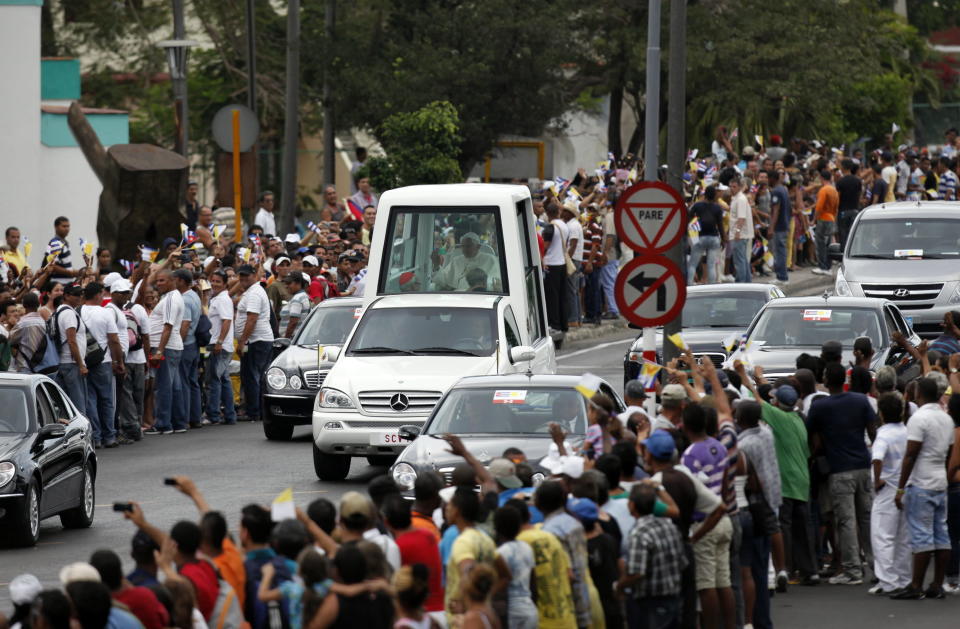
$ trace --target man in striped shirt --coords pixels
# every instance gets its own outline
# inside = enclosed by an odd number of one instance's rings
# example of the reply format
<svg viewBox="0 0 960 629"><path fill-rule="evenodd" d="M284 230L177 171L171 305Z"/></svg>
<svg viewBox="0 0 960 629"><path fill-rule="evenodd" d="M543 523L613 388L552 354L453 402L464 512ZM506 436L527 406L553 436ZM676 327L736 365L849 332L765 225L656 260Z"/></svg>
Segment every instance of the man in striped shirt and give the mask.
<svg viewBox="0 0 960 629"><path fill-rule="evenodd" d="M80 277L82 269L73 270L70 249L66 239L70 231L70 221L67 217L59 216L54 220L55 236L48 242L46 253L48 255L55 254L50 263L44 262L44 267L48 264L53 268L50 277L53 282L66 285L73 283L75 277Z"/></svg>

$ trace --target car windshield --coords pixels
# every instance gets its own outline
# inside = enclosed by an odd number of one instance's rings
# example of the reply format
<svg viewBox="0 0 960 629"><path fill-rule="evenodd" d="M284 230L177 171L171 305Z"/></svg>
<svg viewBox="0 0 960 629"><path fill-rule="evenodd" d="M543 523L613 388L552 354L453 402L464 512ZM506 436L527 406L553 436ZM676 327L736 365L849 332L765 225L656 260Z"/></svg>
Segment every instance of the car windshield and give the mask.
<svg viewBox="0 0 960 629"><path fill-rule="evenodd" d="M379 294L390 294L414 292L476 292L502 294L506 292L502 236L497 207L437 208L394 207L387 237L383 271L380 279Z"/></svg>
<svg viewBox="0 0 960 629"><path fill-rule="evenodd" d="M891 219L873 219L860 221L851 237L849 256L853 258L880 259L932 259L943 258L952 259L960 257L960 219L936 218L909 218Z"/></svg>
<svg viewBox="0 0 960 629"><path fill-rule="evenodd" d="M586 412L583 396L571 388L502 388L479 388L454 389L443 401L426 430L426 434L439 435L446 433L461 434L549 434L549 423L554 421L560 424L567 433L580 435L586 432Z"/></svg>
<svg viewBox="0 0 960 629"><path fill-rule="evenodd" d="M356 321L355 315L356 307L352 306L333 306L329 307L318 307L310 315L305 323L299 330L293 342L297 345L342 345Z"/></svg>
<svg viewBox="0 0 960 629"><path fill-rule="evenodd" d="M733 294L699 293L688 292L686 302L683 308L682 317L684 327L736 327L745 328L749 326L756 313L761 309L765 302L763 294L754 292Z"/></svg>
<svg viewBox="0 0 960 629"><path fill-rule="evenodd" d="M0 386L0 409L4 409L0 413L0 433L24 433L28 431L29 425L29 419L26 393L20 388Z"/></svg>
<svg viewBox="0 0 960 629"><path fill-rule="evenodd" d="M852 347L855 339L864 335L871 339L874 348L884 347L885 338L877 312L867 308L833 308L828 304L823 306L803 307L782 307L768 308L761 314L756 326L750 334L749 341L752 346L819 346L830 340L840 341L844 347Z"/></svg>
<svg viewBox="0 0 960 629"><path fill-rule="evenodd" d="M414 308L374 308L366 311L346 353L352 355L383 354L489 356L494 352L496 335L493 309L471 308L418 307Z"/></svg>

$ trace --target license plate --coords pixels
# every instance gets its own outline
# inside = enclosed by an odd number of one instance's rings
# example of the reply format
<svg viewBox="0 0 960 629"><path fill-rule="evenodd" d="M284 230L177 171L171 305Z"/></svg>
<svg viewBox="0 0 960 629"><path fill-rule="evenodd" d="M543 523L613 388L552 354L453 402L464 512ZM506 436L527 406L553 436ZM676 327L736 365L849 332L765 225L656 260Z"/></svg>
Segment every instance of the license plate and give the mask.
<svg viewBox="0 0 960 629"><path fill-rule="evenodd" d="M395 431L386 431L382 432L377 432L370 435L369 440L369 445L389 445L393 446L402 444L399 433Z"/></svg>

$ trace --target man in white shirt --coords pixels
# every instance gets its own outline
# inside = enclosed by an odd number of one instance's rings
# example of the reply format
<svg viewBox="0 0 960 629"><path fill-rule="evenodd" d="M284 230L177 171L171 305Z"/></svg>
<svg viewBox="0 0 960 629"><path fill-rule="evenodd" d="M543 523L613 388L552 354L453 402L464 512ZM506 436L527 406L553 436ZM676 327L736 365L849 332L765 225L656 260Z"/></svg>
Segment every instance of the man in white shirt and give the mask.
<svg viewBox="0 0 960 629"><path fill-rule="evenodd" d="M947 524L947 486L946 462L954 443L953 419L940 407L937 383L933 378L923 377L917 381L917 401L920 408L910 417L907 427L907 444L895 500L898 508L905 509L910 536L910 545L914 555L912 584L891 598L897 599L944 598L943 581L946 565L951 555L951 544ZM935 559L934 577L928 589L923 591L923 583L931 558Z"/></svg>
<svg viewBox="0 0 960 629"><path fill-rule="evenodd" d="M125 279L114 280L111 286L111 306L118 309L122 318L122 327L118 330L122 345L126 343L125 369L126 375L118 386L117 396L119 435L133 441L138 441L142 438L141 421L143 414L143 402L145 393L146 357L149 353L149 322L147 313L143 306L135 303L130 305L129 301L132 294L132 287L129 281ZM133 330L134 339L131 345L128 330Z"/></svg>
<svg viewBox="0 0 960 629"><path fill-rule="evenodd" d="M443 266L436 271L440 256L434 254L433 260L435 272L433 276L433 283L437 290L467 292L471 287L467 279L467 273L475 268L482 270L487 278L485 290L494 290L501 284L499 259L493 254L483 251L479 236L473 232L468 232L460 238L460 252L448 255Z"/></svg>
<svg viewBox="0 0 960 629"><path fill-rule="evenodd" d="M753 219L749 203L742 189L742 184L739 177L733 177L728 184L731 194L728 240L731 244L735 278L736 282L749 283L753 280L750 265L750 249L754 234Z"/></svg>
<svg viewBox="0 0 960 629"><path fill-rule="evenodd" d="M85 327L76 309L82 302L83 288L75 284L65 286L63 293L63 303L58 307L53 315L56 338L60 352L60 363L57 373L57 381L79 410L85 411L87 402L86 385L87 368L84 360L86 353L86 336Z"/></svg>
<svg viewBox="0 0 960 629"><path fill-rule="evenodd" d="M568 329L567 314L567 278L564 252L568 243L569 232L567 226L560 218L560 208L557 203L552 201L545 207L545 214L549 222L542 232L546 247L543 259L543 263L545 274L543 278L548 322L550 328L564 332Z"/></svg>
<svg viewBox="0 0 960 629"><path fill-rule="evenodd" d="M254 224L260 226L263 230L263 234L273 236L277 234L276 224L274 214L274 194L270 191L263 191L258 200L260 207L255 215Z"/></svg>
<svg viewBox="0 0 960 629"><path fill-rule="evenodd" d="M869 590L871 594L883 595L907 587L911 580L911 560L909 548L909 532L904 512L896 507L895 498L908 436L908 432L902 421L904 408L903 400L899 393L882 394L878 401L879 414L884 423L878 429L872 447L872 461L875 497L871 512L871 544L874 555L874 572L879 582Z"/></svg>
<svg viewBox="0 0 960 629"><path fill-rule="evenodd" d="M567 227L568 235L567 252L576 268L576 272L567 276L567 319L569 324L579 327L581 319L580 294L582 275L582 263L584 248L584 234L580 219L579 201L570 198L563 206L561 213L561 218Z"/></svg>
<svg viewBox="0 0 960 629"><path fill-rule="evenodd" d="M261 382L264 373L270 361L274 336L270 324L270 303L265 291L260 285L255 268L249 265L241 265L237 271L240 284L245 290L237 306L235 325L235 331L241 356L241 377L246 407L246 418L251 421L260 420L260 404Z"/></svg>
<svg viewBox="0 0 960 629"><path fill-rule="evenodd" d="M143 434L172 434L174 429L171 423L175 392L180 390L179 377L179 365L183 348L182 337L179 333L184 315L184 303L181 295L175 288L172 272L165 268L157 272L154 281L158 292L161 296L160 300L149 317L149 339L152 352L150 356L150 364L154 372L155 425Z"/></svg>
<svg viewBox="0 0 960 629"><path fill-rule="evenodd" d="M211 336L212 346L206 373L207 395L207 422L214 424L224 423L230 425L235 424L237 419L234 403L232 384L229 375L229 368L234 348L234 335L233 331L234 305L226 289L227 276L223 271L218 270L211 274L209 280L213 294L209 306L208 314L211 324Z"/></svg>
<svg viewBox="0 0 960 629"><path fill-rule="evenodd" d="M86 414L92 425L95 446L109 448L118 447L114 426L115 416L115 384L114 375L123 378L124 368L116 321L113 315L100 305L102 301L103 286L96 282L90 282L84 289L84 302L80 310L81 318L89 334L93 337L100 349L106 353L98 364L90 364L91 355L87 357L88 374L86 380L87 397Z"/></svg>
<svg viewBox="0 0 960 629"><path fill-rule="evenodd" d="M120 406L123 386L122 381L132 376L127 366L126 361L129 351L130 340L125 315L122 310L123 305L128 301L132 288L129 282L120 277L105 280L106 290L110 292L111 300L103 307L113 318L116 326L121 357L124 367L124 377L116 382L114 399L116 408L115 415L117 419L118 427L117 442L123 445L132 443L134 430L139 437L139 425L126 427L120 426Z"/></svg>

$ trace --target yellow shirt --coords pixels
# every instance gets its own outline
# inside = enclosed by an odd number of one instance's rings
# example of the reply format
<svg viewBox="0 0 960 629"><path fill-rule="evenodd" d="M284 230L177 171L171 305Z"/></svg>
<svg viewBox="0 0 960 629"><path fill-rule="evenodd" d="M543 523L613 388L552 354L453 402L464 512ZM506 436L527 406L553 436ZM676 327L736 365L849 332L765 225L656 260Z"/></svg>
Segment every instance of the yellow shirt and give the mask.
<svg viewBox="0 0 960 629"><path fill-rule="evenodd" d="M447 613L448 623L451 627L459 626L463 614L455 614L453 608L454 602L462 600L460 576L460 564L466 560L472 560L477 563L484 563L493 567L497 555L496 546L491 538L475 528L470 527L460 533L453 544L446 569L445 608Z"/></svg>
<svg viewBox="0 0 960 629"><path fill-rule="evenodd" d="M552 534L539 529L525 529L516 538L531 545L536 563L535 567L537 598L536 602L539 615L539 628L544 629L576 629L577 624L570 582L570 566L569 559L559 540Z"/></svg>
<svg viewBox="0 0 960 629"><path fill-rule="evenodd" d="M19 250L15 251L11 251L5 247L0 252L0 256L9 264L7 265L15 266L18 274L27 266L27 262L23 254ZM3 278L4 282L7 278Z"/></svg>

